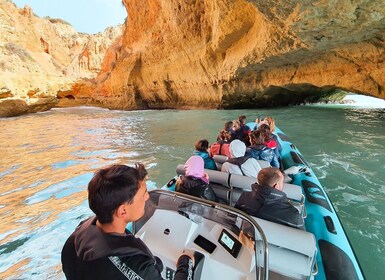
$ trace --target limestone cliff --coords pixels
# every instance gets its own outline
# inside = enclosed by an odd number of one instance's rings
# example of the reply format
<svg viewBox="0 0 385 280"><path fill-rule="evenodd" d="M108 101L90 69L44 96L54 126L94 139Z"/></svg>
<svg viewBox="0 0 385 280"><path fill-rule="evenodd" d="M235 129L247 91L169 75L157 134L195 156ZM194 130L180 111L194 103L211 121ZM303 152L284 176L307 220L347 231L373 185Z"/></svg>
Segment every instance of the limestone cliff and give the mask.
<svg viewBox="0 0 385 280"><path fill-rule="evenodd" d="M112 29L94 36L76 33L71 26L59 20L37 18L29 8L19 10L8 0L1 0L0 8L0 116L43 110L58 102L60 106L91 104L114 109L224 107L250 107L295 104L308 100L313 101L338 89L379 97L385 99L385 56L384 52L385 6L383 0L318 0L312 1L290 0L271 1L249 0L123 0L128 16L124 26L123 36L118 39L119 30Z"/></svg>
<svg viewBox="0 0 385 280"><path fill-rule="evenodd" d="M74 100L73 92L79 88L78 82L87 79L94 78L101 68L102 62L109 45L122 34L122 26L107 29L102 33L91 35L78 33L67 23L60 19L44 18L38 18L28 6L22 9L17 8L10 0L0 0L0 116L13 116L26 113L46 110L54 106L61 100L64 104ZM77 97L76 104L81 104L82 100ZM84 103L90 102L88 98Z"/></svg>
<svg viewBox="0 0 385 280"><path fill-rule="evenodd" d="M139 108L192 107L244 107L282 105L299 102L339 89L385 98L385 56L384 52L385 8L383 0L362 1L358 0L316 1L286 0L274 1L252 0L123 0L128 14L123 37L110 50L96 84L83 85L83 89L92 95L92 99L110 108L127 109Z"/></svg>

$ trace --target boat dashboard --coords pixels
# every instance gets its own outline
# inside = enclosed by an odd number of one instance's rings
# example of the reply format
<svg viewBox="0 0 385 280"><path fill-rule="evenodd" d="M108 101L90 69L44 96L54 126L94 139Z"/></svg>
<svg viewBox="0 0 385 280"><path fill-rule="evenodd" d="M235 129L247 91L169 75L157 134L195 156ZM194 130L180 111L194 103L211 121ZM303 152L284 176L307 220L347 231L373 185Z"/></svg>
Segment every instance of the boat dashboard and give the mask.
<svg viewBox="0 0 385 280"><path fill-rule="evenodd" d="M230 279L255 279L255 254L252 243L248 244L238 236L228 229L221 225L207 219L192 215L191 219L180 213L167 210L157 209L153 215L141 229L137 232L136 236L142 239L155 255L161 259L165 268L162 273L165 279L173 279L176 269L176 262L179 257L186 249L199 253L199 258L196 268L199 264L199 274L205 275L204 279L217 279L221 278Z"/></svg>

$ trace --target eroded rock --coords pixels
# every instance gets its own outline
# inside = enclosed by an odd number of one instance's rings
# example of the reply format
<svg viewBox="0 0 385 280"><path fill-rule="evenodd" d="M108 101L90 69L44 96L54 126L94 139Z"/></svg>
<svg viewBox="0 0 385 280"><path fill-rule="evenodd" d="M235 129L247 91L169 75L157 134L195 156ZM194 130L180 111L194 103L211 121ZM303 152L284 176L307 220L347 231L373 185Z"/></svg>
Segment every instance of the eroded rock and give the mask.
<svg viewBox="0 0 385 280"><path fill-rule="evenodd" d="M130 17L126 21L124 34L119 47L114 47L114 55L109 56L98 78L93 98L109 108L122 109L172 107L237 107L241 96L249 107L300 103L307 99L313 99L338 89L369 95L385 99L384 91L385 81L384 49L385 7L382 0L364 1L354 0L328 1L274 1L244 0L192 1L176 0L167 1L149 0L123 0Z"/></svg>

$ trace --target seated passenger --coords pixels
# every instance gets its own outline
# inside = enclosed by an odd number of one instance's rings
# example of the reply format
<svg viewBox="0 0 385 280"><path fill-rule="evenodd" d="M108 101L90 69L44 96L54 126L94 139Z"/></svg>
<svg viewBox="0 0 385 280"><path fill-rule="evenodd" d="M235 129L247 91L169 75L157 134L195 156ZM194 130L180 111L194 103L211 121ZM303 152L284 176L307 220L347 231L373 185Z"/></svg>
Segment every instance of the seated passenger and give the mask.
<svg viewBox="0 0 385 280"><path fill-rule="evenodd" d="M238 120L233 120L232 122L233 124L231 133L232 137L231 136L231 141L236 139L241 140L242 138L242 133L240 129L240 124Z"/></svg>
<svg viewBox="0 0 385 280"><path fill-rule="evenodd" d="M261 170L261 166L259 164L256 159L245 156L246 146L242 141L238 140L233 140L230 145L230 150L231 158L226 161L222 166L221 171L250 177L256 178L257 174Z"/></svg>
<svg viewBox="0 0 385 280"><path fill-rule="evenodd" d="M209 144L208 140L205 139L201 140L200 140L195 143L195 150L193 151L193 155L201 156L204 161L204 168L208 169L217 170L216 165L213 159L210 157L209 152Z"/></svg>
<svg viewBox="0 0 385 280"><path fill-rule="evenodd" d="M212 157L215 155L223 155L228 157L229 158L231 157L229 147L230 145L231 133L223 129L220 132L219 137L218 135L219 140L211 145L210 150L210 157Z"/></svg>
<svg viewBox="0 0 385 280"><path fill-rule="evenodd" d="M246 156L248 156L254 158L258 160L264 160L270 163L271 166L279 168L280 165L277 157L273 149L267 148L264 144L264 140L263 136L261 132L257 130L258 131L253 131L250 135L250 139L251 145L246 150Z"/></svg>
<svg viewBox="0 0 385 280"><path fill-rule="evenodd" d="M233 122L231 121L227 121L224 126L224 128L220 131L224 130L230 133L231 136L233 132ZM220 132L217 138L217 141L221 140L220 137L221 132ZM228 140L231 141L231 138Z"/></svg>
<svg viewBox="0 0 385 280"><path fill-rule="evenodd" d="M261 132L263 136L265 141L264 143L268 148L275 149L277 146L277 144L275 140L273 139L272 134L270 128L267 124L262 124L258 127L258 131L260 131Z"/></svg>
<svg viewBox="0 0 385 280"><path fill-rule="evenodd" d="M176 191L180 192L205 199L213 201L218 201L216 196L213 190L209 184L209 179L208 174L204 172L204 163L203 159L199 156L191 156L185 164L185 176L180 176L176 183Z"/></svg>
<svg viewBox="0 0 385 280"><path fill-rule="evenodd" d="M249 139L249 135L251 131L251 130L246 124L246 116L244 115L240 115L238 118L240 124L240 128L242 135L242 139L239 140L242 140L248 147L250 144Z"/></svg>
<svg viewBox="0 0 385 280"><path fill-rule="evenodd" d="M268 124L263 124L259 126L258 131L262 131L261 132L265 140L264 143L267 147L273 149L275 153L279 163L280 163L280 167L277 167L281 169L282 167L280 155L280 149L282 149L281 145L279 143L276 135L272 133L270 128Z"/></svg>
<svg viewBox="0 0 385 280"><path fill-rule="evenodd" d="M118 280L131 279L145 279L162 280L163 265L161 260L152 254L150 250L142 240L136 237L126 228L129 222L138 221L145 213L145 203L149 198L146 186L147 172L142 164L138 164L134 167L122 165L114 165L97 171L88 185L88 203L90 208L96 215L82 221L67 240L61 252L61 259L63 271L67 280L84 279L114 279ZM191 279L194 257L184 253L179 259L174 279Z"/></svg>
<svg viewBox="0 0 385 280"><path fill-rule="evenodd" d="M277 135L274 134L275 130L275 122L273 118L269 116L268 116L264 118L264 121L267 122L268 125L272 134L272 139L276 142L278 149L278 151L281 151L282 149L282 147L278 140L278 139ZM279 154L278 155L279 157Z"/></svg>
<svg viewBox="0 0 385 280"><path fill-rule="evenodd" d="M260 114L256 119L254 125L252 129L253 131L258 129L258 127L261 123L262 125L263 118L261 118Z"/></svg>
<svg viewBox="0 0 385 280"><path fill-rule="evenodd" d="M299 228L304 226L304 222L302 217L299 212L289 201L285 193L283 191L282 193L284 176L280 170L274 167L269 167L261 170L258 175L258 183L251 185L252 192L243 192L236 204L235 207L247 213L247 214L274 222Z"/></svg>

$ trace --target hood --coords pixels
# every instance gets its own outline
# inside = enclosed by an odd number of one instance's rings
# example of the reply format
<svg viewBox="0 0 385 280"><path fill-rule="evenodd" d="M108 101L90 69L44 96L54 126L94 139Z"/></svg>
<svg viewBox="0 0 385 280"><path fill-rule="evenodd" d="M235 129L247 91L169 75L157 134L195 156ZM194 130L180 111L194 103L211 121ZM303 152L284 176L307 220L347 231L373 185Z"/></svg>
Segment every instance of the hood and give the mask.
<svg viewBox="0 0 385 280"><path fill-rule="evenodd" d="M185 176L188 177L194 177L202 180L206 183L208 183L208 177L206 173L204 171L204 161L202 157L195 155L190 157L187 161L184 166L185 170Z"/></svg>
<svg viewBox="0 0 385 280"><path fill-rule="evenodd" d="M204 159L209 158L209 154L206 152L195 150L193 152L194 157L195 156L199 156L203 158Z"/></svg>
<svg viewBox="0 0 385 280"><path fill-rule="evenodd" d="M230 153L232 158L234 158L241 157L245 155L246 147L246 146L242 141L238 140L233 140L230 144Z"/></svg>
<svg viewBox="0 0 385 280"><path fill-rule="evenodd" d="M272 187L260 185L257 183L251 185L252 190L256 193L262 198L263 198L265 204L275 203L278 200L287 200L287 197L285 193Z"/></svg>
<svg viewBox="0 0 385 280"><path fill-rule="evenodd" d="M82 261L90 261L107 256L126 256L144 254L153 256L147 247L141 240L136 238L129 232L122 234L110 234L104 233L101 229L96 226L96 217L92 217L80 223L73 234L76 254Z"/></svg>

